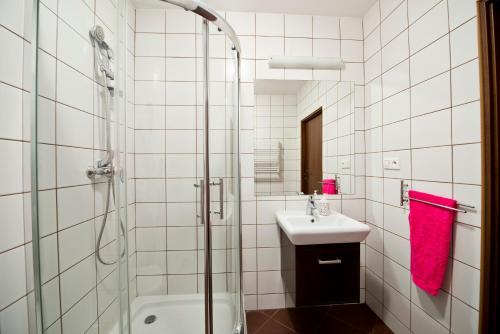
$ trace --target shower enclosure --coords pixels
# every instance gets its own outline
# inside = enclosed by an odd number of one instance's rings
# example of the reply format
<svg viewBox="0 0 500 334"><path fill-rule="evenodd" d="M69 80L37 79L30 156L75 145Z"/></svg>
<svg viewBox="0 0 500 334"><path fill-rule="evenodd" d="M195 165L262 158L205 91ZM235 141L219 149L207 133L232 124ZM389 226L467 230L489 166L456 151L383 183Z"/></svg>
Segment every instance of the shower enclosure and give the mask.
<svg viewBox="0 0 500 334"><path fill-rule="evenodd" d="M197 1L134 0L130 1L99 0L94 3L78 0L53 1L34 1L32 52L34 66L31 123L31 190L36 333L123 333L228 334L245 332L241 286L239 126L239 95L240 45L235 33L219 13Z"/></svg>

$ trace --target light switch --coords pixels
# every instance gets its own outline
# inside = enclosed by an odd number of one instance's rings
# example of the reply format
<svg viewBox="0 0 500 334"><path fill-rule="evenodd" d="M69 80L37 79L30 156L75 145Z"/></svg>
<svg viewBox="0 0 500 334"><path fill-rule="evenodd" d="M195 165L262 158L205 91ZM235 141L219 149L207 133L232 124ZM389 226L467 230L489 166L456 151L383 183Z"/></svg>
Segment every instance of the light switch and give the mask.
<svg viewBox="0 0 500 334"><path fill-rule="evenodd" d="M400 167L399 158L384 158L383 161L383 165L384 169L393 170L400 170Z"/></svg>

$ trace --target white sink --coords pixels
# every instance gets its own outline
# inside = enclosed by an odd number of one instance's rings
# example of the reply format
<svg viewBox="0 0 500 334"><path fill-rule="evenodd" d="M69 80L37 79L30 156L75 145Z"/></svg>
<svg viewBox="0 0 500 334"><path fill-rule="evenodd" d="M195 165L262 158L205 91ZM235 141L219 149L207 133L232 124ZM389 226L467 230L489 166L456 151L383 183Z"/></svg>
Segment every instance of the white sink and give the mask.
<svg viewBox="0 0 500 334"><path fill-rule="evenodd" d="M338 213L333 213L328 216L321 216L315 217L304 213L300 211L280 211L275 214L278 223L281 228L286 234L291 242L296 245L328 244L337 243L355 243L363 241L367 236L370 231L370 226Z"/></svg>

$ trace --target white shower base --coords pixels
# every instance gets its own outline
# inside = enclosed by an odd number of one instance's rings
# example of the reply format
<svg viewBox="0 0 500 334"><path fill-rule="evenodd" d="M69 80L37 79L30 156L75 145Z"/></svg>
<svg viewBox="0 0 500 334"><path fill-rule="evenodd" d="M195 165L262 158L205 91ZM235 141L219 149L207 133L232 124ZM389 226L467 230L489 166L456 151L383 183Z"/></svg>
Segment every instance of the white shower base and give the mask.
<svg viewBox="0 0 500 334"><path fill-rule="evenodd" d="M191 295L142 296L136 298L131 305L130 314L131 320L132 334L204 334L204 295L200 294L193 294ZM214 294L213 300L214 310L214 333L219 334L232 334L234 329L235 308L230 294ZM144 322L148 315L155 315L157 320L150 324Z"/></svg>

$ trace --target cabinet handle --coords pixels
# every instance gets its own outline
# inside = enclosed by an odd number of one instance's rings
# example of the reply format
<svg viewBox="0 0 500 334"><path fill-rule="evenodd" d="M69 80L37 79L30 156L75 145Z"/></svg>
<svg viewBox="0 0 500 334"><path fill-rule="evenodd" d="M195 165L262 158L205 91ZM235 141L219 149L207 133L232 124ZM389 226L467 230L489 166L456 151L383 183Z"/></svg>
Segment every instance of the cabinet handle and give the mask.
<svg viewBox="0 0 500 334"><path fill-rule="evenodd" d="M342 260L337 258L338 259L330 260L321 260L319 257L318 259L318 264L320 265L337 264L341 264L342 262Z"/></svg>

